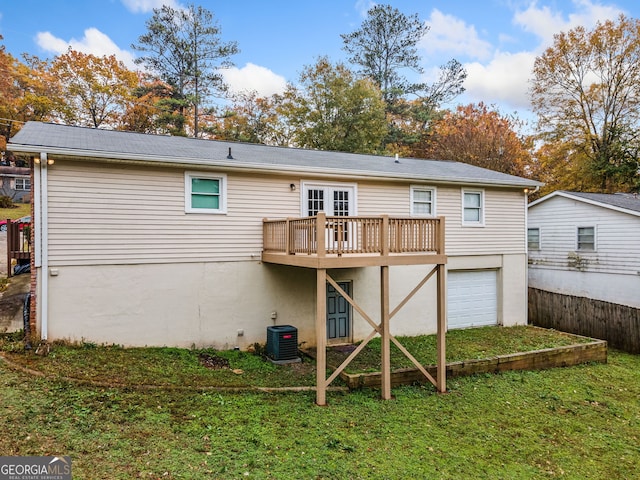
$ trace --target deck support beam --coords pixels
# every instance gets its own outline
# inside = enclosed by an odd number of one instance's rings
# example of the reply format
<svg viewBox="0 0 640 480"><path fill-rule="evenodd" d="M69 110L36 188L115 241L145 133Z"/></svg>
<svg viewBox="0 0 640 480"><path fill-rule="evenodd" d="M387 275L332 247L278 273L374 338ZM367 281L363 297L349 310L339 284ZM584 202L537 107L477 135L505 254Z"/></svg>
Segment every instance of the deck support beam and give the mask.
<svg viewBox="0 0 640 480"><path fill-rule="evenodd" d="M326 390L327 386L326 373L326 341L327 337L326 328L326 289L327 273L325 269L318 269L316 277L317 288L316 299L316 366L317 370L316 375L316 404L322 406L326 406Z"/></svg>
<svg viewBox="0 0 640 480"><path fill-rule="evenodd" d="M391 385L390 343L393 342L411 361L436 388L439 393L446 393L446 267L447 258L444 252L444 218L439 218L437 234L439 247L434 255L428 257L429 261L421 256L389 256L390 251L389 236L383 233L389 231L389 217L385 215L381 217L380 254L379 261L359 263L361 259L350 257L357 263L352 264L346 258L337 258L338 264L304 263L289 263L278 261L273 263L286 264L316 268L316 366L316 404L322 406L327 404L326 396L327 388L330 384L377 333L381 336L381 399L387 400L392 398ZM390 321L429 280L435 273L437 278L437 306L437 372L435 380L429 373L399 342L390 332ZM369 335L327 379L326 375L327 365L327 282L331 284L371 326L373 330ZM358 304L326 273L329 266L344 268L380 266L380 323L376 324ZM409 265L422 263L436 264L435 266L401 302L392 312L390 309L390 273L389 269L391 265ZM317 255L316 260L326 259L326 238L321 232L326 231L326 215L321 211L315 219L315 233L307 240L312 243L315 237ZM290 220L285 220L286 233L284 242L289 245L290 233ZM301 257L294 255L285 255L294 259ZM263 261L269 261L266 256L263 251Z"/></svg>
<svg viewBox="0 0 640 480"><path fill-rule="evenodd" d="M437 346L437 363L436 388L438 392L443 393L447 392L446 379L446 332L447 328L446 319L446 280L445 273L446 269L444 264L437 264L437 336L436 340Z"/></svg>
<svg viewBox="0 0 640 480"><path fill-rule="evenodd" d="M390 322L389 289L389 266L382 266L380 270L380 289L381 311L381 399L388 400L392 398L391 393L391 377L390 354Z"/></svg>

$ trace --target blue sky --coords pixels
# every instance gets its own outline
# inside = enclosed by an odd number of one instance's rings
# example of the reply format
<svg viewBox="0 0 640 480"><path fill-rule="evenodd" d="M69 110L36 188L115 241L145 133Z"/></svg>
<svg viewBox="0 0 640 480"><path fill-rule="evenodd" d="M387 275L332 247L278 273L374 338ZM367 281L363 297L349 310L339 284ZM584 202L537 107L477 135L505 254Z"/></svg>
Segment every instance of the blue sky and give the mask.
<svg viewBox="0 0 640 480"><path fill-rule="evenodd" d="M528 109L527 82L535 57L551 44L554 34L582 24L589 29L599 20L614 19L621 13L634 17L640 16L640 2L632 0L390 0L387 2L407 14L417 13L431 28L419 47L427 80L432 79L438 66L453 58L463 63L468 71L465 94L457 99L456 103L483 102L497 106L505 113L517 112L526 118ZM251 89L265 95L281 91L287 81L295 82L304 66L313 64L318 56L327 55L334 61L345 59L340 34L348 33L358 28L372 2L368 0L203 0L195 3L212 11L221 26L223 40L237 40L241 53L232 59L236 66L224 73L233 90ZM25 53L47 58L66 51L69 45L78 50L99 55L114 54L132 68L135 55L130 46L146 31L145 23L150 17L152 8L168 3L178 7L189 2L175 0L0 0L0 33L7 51L17 57Z"/></svg>

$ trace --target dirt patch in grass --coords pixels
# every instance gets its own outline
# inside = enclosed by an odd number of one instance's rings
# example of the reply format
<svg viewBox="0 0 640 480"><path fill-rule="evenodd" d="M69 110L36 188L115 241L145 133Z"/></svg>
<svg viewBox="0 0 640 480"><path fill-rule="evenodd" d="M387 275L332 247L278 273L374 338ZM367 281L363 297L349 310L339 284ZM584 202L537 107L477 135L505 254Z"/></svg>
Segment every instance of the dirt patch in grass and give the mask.
<svg viewBox="0 0 640 480"><path fill-rule="evenodd" d="M208 368L215 369L228 369L230 366L229 360L221 357L217 355L213 355L205 353L199 353L198 357L200 364Z"/></svg>

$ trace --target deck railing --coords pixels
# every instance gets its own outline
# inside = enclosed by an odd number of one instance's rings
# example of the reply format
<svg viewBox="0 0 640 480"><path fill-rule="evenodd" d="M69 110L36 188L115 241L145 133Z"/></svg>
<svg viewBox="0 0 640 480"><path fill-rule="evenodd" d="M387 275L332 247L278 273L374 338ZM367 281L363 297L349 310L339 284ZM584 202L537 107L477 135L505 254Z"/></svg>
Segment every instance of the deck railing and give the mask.
<svg viewBox="0 0 640 480"><path fill-rule="evenodd" d="M429 253L444 254L444 218L402 218L385 216L373 217L327 216L321 212L316 216L263 221L263 246L265 252L280 253L291 255L300 254L324 256L329 255L358 254L377 254L381 255L411 253Z"/></svg>

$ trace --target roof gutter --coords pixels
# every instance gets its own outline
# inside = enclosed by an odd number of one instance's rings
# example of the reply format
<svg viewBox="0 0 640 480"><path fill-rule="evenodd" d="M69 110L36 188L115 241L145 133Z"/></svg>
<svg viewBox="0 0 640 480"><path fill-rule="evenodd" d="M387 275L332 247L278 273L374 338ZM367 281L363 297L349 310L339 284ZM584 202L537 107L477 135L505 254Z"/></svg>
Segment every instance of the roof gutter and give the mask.
<svg viewBox="0 0 640 480"><path fill-rule="evenodd" d="M461 185L490 186L498 186L512 188L534 188L543 184L533 180L516 183L506 183L502 181L483 180L479 181L475 179L439 177L433 176L426 178L420 175L414 175L403 173L374 172L358 170L349 170L346 176L344 170L332 169L325 167L300 167L278 164L268 164L246 163L240 164L236 161L222 160L204 160L200 158L188 158L167 160L161 156L61 148L57 147L40 147L46 150L49 155L57 155L87 159L98 158L104 161L131 164L150 164L175 167L196 166L206 168L222 168L233 171L256 172L262 173L269 172L275 173L306 174L310 173L329 178L342 178L346 177L358 179L380 179L402 181L412 180ZM7 147L16 152L35 154L34 146L9 143Z"/></svg>

